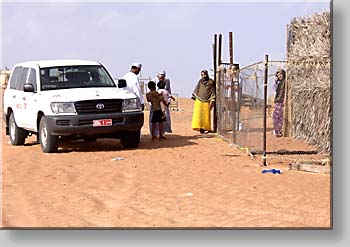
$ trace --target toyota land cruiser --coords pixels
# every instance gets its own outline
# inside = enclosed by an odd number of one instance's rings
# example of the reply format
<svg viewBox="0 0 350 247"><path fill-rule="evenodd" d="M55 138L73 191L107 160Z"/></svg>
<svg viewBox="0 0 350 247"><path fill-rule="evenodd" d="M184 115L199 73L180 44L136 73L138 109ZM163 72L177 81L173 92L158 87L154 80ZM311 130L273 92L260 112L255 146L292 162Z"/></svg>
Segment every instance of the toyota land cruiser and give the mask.
<svg viewBox="0 0 350 247"><path fill-rule="evenodd" d="M12 145L24 145L26 138L33 134L37 135L43 152L47 153L56 152L63 136L71 136L86 139L109 138L116 138L121 140L121 144L126 148L137 148L140 141L140 131L143 125L144 115L142 111L140 101L135 94L124 88L126 84L125 80L118 80L117 86L104 66L97 62L81 60L49 60L47 61L35 61L16 64L13 69L6 89L4 93L4 119L6 123L6 135L9 135Z"/></svg>

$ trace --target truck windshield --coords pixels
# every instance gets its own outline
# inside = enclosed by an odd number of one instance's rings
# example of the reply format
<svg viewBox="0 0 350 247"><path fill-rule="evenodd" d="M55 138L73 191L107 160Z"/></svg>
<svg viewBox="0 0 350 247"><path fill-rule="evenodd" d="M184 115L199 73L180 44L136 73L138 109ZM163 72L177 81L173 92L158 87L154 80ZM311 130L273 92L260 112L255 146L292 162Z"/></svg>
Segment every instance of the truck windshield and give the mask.
<svg viewBox="0 0 350 247"><path fill-rule="evenodd" d="M40 69L41 87L42 91L48 90L63 89L73 88L96 87L116 87L115 83L104 67L99 65L85 65L83 66L68 66L52 67L44 68Z"/></svg>

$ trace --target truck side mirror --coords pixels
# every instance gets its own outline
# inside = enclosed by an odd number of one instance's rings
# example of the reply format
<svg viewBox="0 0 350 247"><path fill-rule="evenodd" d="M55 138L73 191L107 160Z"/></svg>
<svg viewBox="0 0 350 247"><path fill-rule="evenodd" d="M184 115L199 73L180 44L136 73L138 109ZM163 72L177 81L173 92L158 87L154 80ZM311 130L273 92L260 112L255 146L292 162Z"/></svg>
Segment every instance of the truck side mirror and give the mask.
<svg viewBox="0 0 350 247"><path fill-rule="evenodd" d="M118 88L122 88L127 86L126 80L124 79L118 79Z"/></svg>
<svg viewBox="0 0 350 247"><path fill-rule="evenodd" d="M35 90L33 84L24 84L23 87L23 91L26 92L35 92Z"/></svg>

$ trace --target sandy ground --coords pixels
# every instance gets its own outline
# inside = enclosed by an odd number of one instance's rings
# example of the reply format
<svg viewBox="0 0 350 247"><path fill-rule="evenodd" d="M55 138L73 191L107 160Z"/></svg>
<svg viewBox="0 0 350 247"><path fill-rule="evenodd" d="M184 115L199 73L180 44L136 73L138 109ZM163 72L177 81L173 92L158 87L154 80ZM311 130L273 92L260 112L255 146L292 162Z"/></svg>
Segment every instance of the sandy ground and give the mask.
<svg viewBox="0 0 350 247"><path fill-rule="evenodd" d="M262 174L261 157L252 158L243 151L231 146L214 134L201 135L197 132L191 130L191 121L193 101L179 98L180 111L172 111L173 133L167 135L168 140L152 142L148 132L148 123L143 127L141 143L137 150L124 150L118 140L105 139L87 143L77 141L64 144L56 154L44 154L33 136L27 139L25 146L12 146L9 142L9 137L4 135L4 124L2 128L2 227L171 227L239 227L331 227L331 176L327 174L312 173L288 170L288 162L281 160L270 161L270 166L284 170L282 175ZM287 138L276 138L268 134L269 149L284 147L300 149L303 144L305 150L312 149L305 143ZM118 156L125 160L110 161ZM148 122L148 110L144 115Z"/></svg>

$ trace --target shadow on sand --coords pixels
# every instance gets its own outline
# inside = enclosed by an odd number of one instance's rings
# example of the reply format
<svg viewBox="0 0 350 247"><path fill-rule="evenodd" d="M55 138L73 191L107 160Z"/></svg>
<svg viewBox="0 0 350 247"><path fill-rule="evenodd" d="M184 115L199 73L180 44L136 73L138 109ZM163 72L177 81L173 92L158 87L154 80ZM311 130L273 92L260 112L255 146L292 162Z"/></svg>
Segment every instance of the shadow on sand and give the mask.
<svg viewBox="0 0 350 247"><path fill-rule="evenodd" d="M131 148L125 148L121 145L120 140L116 139L99 139L95 141L73 140L65 141L59 144L59 148L57 153L82 152L111 152L129 150L147 150L163 148L171 148L182 147L192 145L198 145L195 141L196 139L207 138L211 138L216 137L216 134L211 133L207 134L197 134L192 136L170 135L165 136L167 139L159 141L159 140L152 141L151 137L148 135L141 135L141 141L138 147L133 149Z"/></svg>

